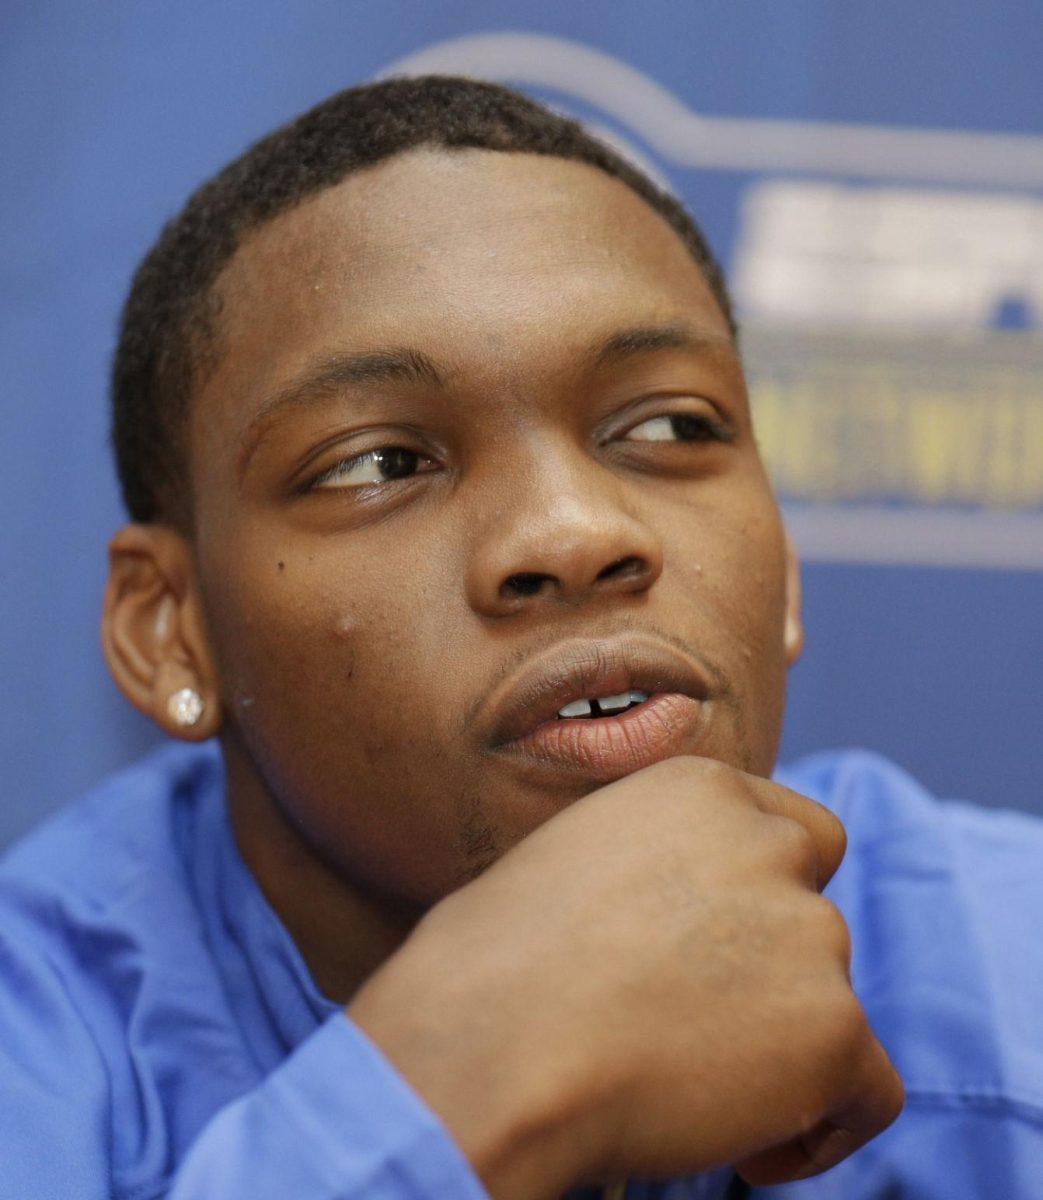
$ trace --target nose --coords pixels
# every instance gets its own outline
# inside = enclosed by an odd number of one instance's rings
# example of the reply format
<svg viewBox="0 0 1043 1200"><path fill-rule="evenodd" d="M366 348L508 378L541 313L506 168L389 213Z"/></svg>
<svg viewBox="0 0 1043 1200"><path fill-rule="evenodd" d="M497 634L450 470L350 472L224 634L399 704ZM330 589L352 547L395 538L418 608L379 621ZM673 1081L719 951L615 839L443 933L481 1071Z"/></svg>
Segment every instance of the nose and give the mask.
<svg viewBox="0 0 1043 1200"><path fill-rule="evenodd" d="M645 592L662 572L662 544L649 526L626 505L625 482L609 468L574 449L554 448L541 438L525 454L514 454L488 479L476 501L475 539L469 565L467 585L471 607L482 616L498 617L529 609L563 605L577 606L605 598Z"/></svg>

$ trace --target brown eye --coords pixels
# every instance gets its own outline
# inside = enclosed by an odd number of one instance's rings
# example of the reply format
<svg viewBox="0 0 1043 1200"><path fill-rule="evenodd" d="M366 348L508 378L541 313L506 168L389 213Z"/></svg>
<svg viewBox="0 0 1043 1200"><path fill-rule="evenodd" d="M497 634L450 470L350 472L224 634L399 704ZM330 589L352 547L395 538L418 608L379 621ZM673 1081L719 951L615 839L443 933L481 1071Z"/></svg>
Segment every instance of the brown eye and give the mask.
<svg viewBox="0 0 1043 1200"><path fill-rule="evenodd" d="M721 433L715 423L705 416L687 413L677 413L652 418L640 424L629 431L627 437L633 440L656 441L694 442L720 439Z"/></svg>
<svg viewBox="0 0 1043 1200"><path fill-rule="evenodd" d="M410 477L416 473L421 463L430 461L417 452L401 446L390 446L379 448L339 461L317 478L311 486L315 488L340 488L355 487L389 482Z"/></svg>

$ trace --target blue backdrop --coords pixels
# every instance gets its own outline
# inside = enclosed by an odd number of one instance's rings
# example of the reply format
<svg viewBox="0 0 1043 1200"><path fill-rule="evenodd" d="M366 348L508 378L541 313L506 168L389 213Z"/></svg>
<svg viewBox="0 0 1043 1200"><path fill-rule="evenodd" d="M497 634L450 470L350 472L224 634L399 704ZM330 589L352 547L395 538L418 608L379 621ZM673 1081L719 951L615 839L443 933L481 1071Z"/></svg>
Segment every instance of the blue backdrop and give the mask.
<svg viewBox="0 0 1043 1200"><path fill-rule="evenodd" d="M938 791L988 803L1043 809L1043 636L1043 353L1043 142L1040 74L1043 16L1037 0L991 5L943 0L789 0L643 0L642 4L454 3L107 3L9 2L0 6L0 392L3 404L3 700L0 738L6 770L0 842L144 747L152 736L106 680L96 635L107 536L121 520L106 447L106 374L119 306L135 263L190 189L255 138L333 91L403 63L509 79L590 122L683 195L731 271L746 323L754 401L764 414L765 446L806 559L808 653L794 674L784 754L832 745L867 744L896 758Z"/></svg>

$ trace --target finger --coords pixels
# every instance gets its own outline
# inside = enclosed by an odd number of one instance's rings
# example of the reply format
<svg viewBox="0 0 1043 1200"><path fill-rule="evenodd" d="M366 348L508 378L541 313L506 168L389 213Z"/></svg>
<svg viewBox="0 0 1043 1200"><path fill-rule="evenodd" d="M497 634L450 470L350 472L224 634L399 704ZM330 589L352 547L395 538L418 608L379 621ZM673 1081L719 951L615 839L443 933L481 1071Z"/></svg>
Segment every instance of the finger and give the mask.
<svg viewBox="0 0 1043 1200"><path fill-rule="evenodd" d="M817 886L821 891L834 875L844 857L847 843L846 833L842 824L836 816L822 805L780 784L757 779L754 786L754 795L759 808L766 813L784 817L799 823L812 838L817 858Z"/></svg>
<svg viewBox="0 0 1043 1200"><path fill-rule="evenodd" d="M736 1163L735 1170L752 1186L768 1186L804 1178L824 1172L845 1159L893 1123L901 1112L904 1102L904 1088L885 1051L874 1038L867 1049L864 1068L858 1075L843 1104L809 1131L781 1144Z"/></svg>

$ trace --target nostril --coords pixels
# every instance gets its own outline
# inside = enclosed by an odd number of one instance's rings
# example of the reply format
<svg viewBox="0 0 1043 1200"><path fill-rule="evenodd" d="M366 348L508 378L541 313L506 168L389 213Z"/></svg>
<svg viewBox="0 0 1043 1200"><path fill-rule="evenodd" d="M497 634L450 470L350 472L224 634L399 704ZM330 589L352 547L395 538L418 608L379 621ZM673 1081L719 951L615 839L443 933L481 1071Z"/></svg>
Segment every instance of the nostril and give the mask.
<svg viewBox="0 0 1043 1200"><path fill-rule="evenodd" d="M535 573L519 573L509 577L503 585L501 591L525 596L537 594L541 589L543 582L551 577L547 575Z"/></svg>
<svg viewBox="0 0 1043 1200"><path fill-rule="evenodd" d="M598 573L597 579L600 580L616 576L628 578L638 575L644 570L643 560L637 556L627 556L611 564Z"/></svg>

